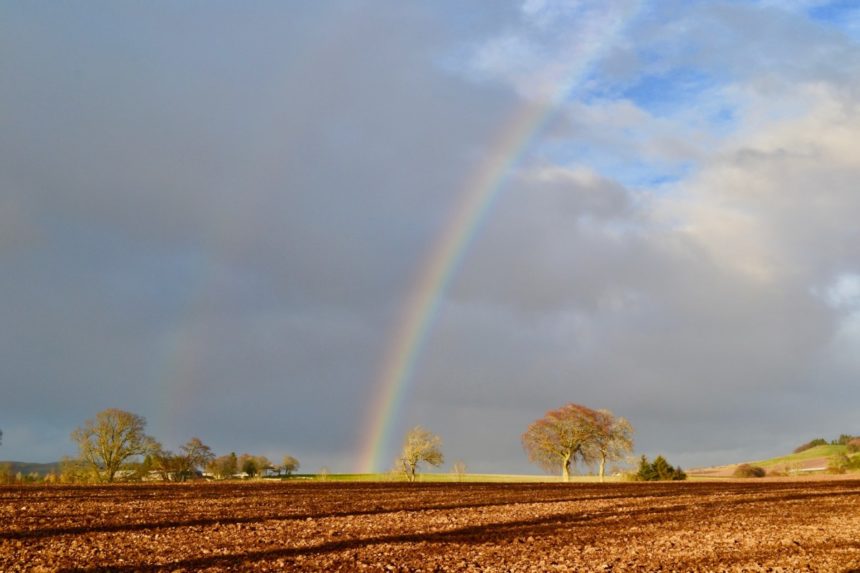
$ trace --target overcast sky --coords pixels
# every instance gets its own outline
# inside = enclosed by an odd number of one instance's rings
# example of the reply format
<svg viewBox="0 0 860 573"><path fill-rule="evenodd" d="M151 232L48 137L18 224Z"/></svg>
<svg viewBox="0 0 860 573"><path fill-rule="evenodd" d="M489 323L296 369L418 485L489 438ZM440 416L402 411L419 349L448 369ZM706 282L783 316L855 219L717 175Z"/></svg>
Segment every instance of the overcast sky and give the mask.
<svg viewBox="0 0 860 573"><path fill-rule="evenodd" d="M471 472L533 472L519 444L523 429L547 410L572 401L626 416L636 429L636 450L686 467L771 457L815 437L860 432L860 6L851 1L529 0L150 2L10 0L0 9L0 459L47 462L75 452L68 433L103 408L117 407L145 416L149 432L172 450L194 435L220 453L294 454L306 471L356 469L383 362L422 266L462 204L470 180L495 151L500 133L527 109L546 109L546 119L516 157L499 158L510 170L442 298L394 422L395 435L418 423L441 435L447 460L463 459Z"/></svg>

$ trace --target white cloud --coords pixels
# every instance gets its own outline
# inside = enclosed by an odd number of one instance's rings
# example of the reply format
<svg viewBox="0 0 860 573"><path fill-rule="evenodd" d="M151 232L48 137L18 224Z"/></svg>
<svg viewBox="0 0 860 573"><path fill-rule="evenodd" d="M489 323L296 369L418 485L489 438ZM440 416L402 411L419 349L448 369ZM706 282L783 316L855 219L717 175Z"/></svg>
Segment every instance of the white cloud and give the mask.
<svg viewBox="0 0 860 573"><path fill-rule="evenodd" d="M682 222L683 229L714 257L750 275L765 279L813 280L819 273L841 268L858 268L860 256L847 246L856 240L855 222L860 214L860 196L856 195L854 182L860 175L860 164L856 161L860 148L860 114L842 90L816 83L800 87L776 100L757 94L741 111L739 128L702 164L695 176L677 185L674 192L658 203L658 210L669 219ZM784 110L773 114L773 108Z"/></svg>
<svg viewBox="0 0 860 573"><path fill-rule="evenodd" d="M479 44L472 59L464 71L481 77L504 82L512 86L524 97L552 102L559 102L581 81L598 59L605 55L620 38L626 24L635 15L639 2L628 0L566 2L562 0L527 0L522 6L522 19L516 26Z"/></svg>
<svg viewBox="0 0 860 573"><path fill-rule="evenodd" d="M839 276L827 290L827 299L829 303L836 307L856 307L860 306L860 274L854 273L847 273Z"/></svg>

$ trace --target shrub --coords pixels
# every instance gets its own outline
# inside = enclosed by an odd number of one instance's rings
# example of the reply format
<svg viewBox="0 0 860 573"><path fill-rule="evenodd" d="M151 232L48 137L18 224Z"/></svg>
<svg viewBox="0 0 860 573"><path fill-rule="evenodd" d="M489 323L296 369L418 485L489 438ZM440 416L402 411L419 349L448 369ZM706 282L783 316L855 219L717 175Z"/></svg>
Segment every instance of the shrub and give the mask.
<svg viewBox="0 0 860 573"><path fill-rule="evenodd" d="M60 472L59 481L66 484L73 483L88 483L97 481L98 477L95 473L91 466L80 460L72 458L64 458L60 463Z"/></svg>
<svg viewBox="0 0 860 573"><path fill-rule="evenodd" d="M860 438L854 438L846 443L846 448L849 453L853 453L860 452Z"/></svg>
<svg viewBox="0 0 860 573"><path fill-rule="evenodd" d="M804 451L808 450L814 447L822 445L828 445L828 442L822 438L816 438L794 449L793 453L800 453Z"/></svg>
<svg viewBox="0 0 860 573"><path fill-rule="evenodd" d="M851 462L845 454L836 454L830 458L828 466L828 472L832 474L845 474Z"/></svg>
<svg viewBox="0 0 860 573"><path fill-rule="evenodd" d="M683 480L687 479L687 475L680 467L676 468L670 465L663 456L657 456L653 463L649 463L647 457L643 455L640 460L639 468L634 478L637 481L654 481Z"/></svg>
<svg viewBox="0 0 860 573"><path fill-rule="evenodd" d="M749 464L741 464L734 470L733 476L739 478L758 478L765 477L766 473L763 467L753 466Z"/></svg>
<svg viewBox="0 0 860 573"><path fill-rule="evenodd" d="M0 484L10 484L14 483L15 479L15 475L13 472L11 463L6 463L0 464Z"/></svg>

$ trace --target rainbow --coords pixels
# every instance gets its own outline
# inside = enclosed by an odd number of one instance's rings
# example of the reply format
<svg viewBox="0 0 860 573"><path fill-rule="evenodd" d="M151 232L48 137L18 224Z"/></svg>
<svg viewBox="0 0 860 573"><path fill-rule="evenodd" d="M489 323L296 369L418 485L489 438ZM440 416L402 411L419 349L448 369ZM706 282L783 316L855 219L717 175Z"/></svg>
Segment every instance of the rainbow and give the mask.
<svg viewBox="0 0 860 573"><path fill-rule="evenodd" d="M639 2L631 2L628 7L615 10L608 8L585 29L564 83L548 102L525 104L499 132L490 150L465 184L461 200L453 216L431 249L419 271L384 356L371 409L365 424L364 438L359 459L359 472L368 473L384 470L385 455L391 455L392 431L422 348L450 284L474 238L480 229L509 176L532 142L573 88L589 70L592 64L614 41L638 11Z"/></svg>

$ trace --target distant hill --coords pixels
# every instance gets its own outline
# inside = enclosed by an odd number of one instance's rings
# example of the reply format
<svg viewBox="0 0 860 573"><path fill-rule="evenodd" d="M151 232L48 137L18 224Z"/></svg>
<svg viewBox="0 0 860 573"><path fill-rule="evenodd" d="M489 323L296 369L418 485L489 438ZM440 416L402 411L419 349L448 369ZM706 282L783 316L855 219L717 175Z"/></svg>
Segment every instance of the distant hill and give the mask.
<svg viewBox="0 0 860 573"><path fill-rule="evenodd" d="M9 461L0 461L0 468L8 466L12 474L15 474L19 472L25 475L35 472L42 476L44 476L52 472L58 475L60 468L60 462L46 463L38 463Z"/></svg>
<svg viewBox="0 0 860 573"><path fill-rule="evenodd" d="M847 453L847 446L827 444L813 447L798 453L762 460L743 462L750 465L764 468L769 473L781 473L789 475L805 475L826 472L832 455ZM734 471L740 463L726 465L692 469L687 472L690 476L701 477L732 477ZM853 456L859 456L856 452Z"/></svg>

